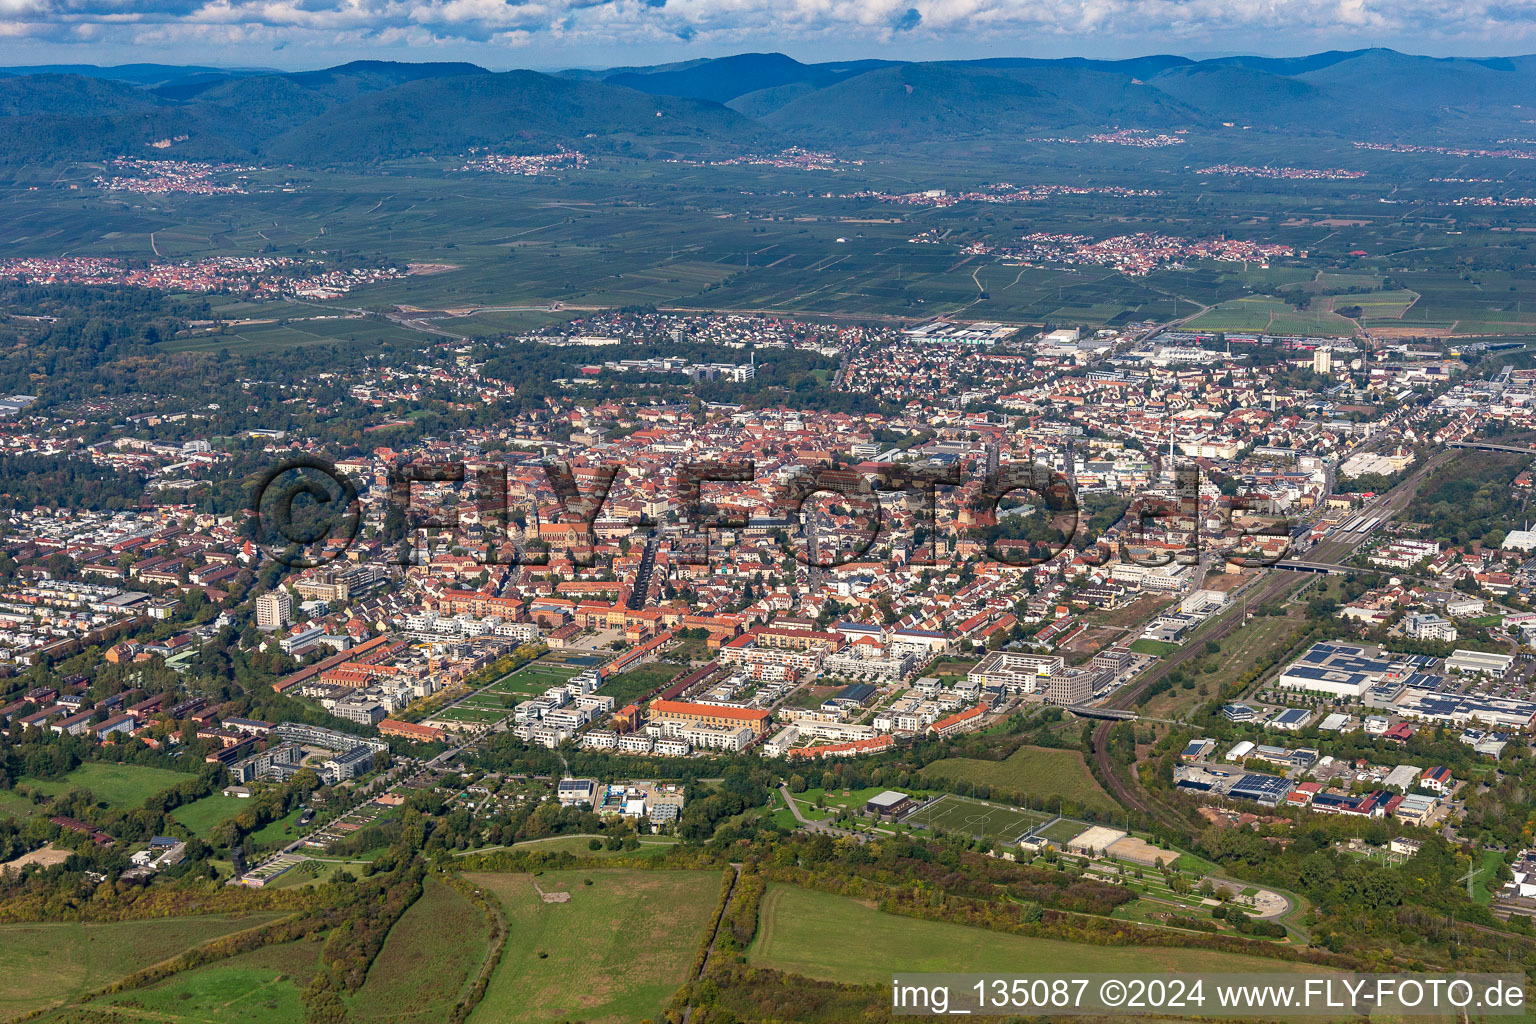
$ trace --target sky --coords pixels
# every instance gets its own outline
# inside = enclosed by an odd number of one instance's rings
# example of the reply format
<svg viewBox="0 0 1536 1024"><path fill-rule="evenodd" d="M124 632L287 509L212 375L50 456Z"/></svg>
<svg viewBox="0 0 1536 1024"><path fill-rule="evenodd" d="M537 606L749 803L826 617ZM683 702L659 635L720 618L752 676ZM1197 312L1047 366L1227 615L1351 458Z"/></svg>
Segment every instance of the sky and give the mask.
<svg viewBox="0 0 1536 1024"><path fill-rule="evenodd" d="M1105 0L0 0L0 64L153 62L292 69L321 67L355 59L468 60L496 70L517 67L544 69L657 63L749 51L778 51L807 61L857 58L948 59L1005 56L1123 57L1151 53L1239 52L1283 55L1380 45L1435 56L1486 56L1536 52L1536 0Z"/></svg>

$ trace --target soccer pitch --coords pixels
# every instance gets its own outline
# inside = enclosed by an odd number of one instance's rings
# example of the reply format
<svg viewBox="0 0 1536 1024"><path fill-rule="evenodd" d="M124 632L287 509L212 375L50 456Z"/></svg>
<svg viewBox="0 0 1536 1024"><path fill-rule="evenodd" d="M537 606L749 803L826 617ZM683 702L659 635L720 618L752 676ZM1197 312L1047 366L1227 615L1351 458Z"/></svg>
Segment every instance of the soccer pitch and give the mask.
<svg viewBox="0 0 1536 1024"><path fill-rule="evenodd" d="M903 819L903 824L924 826L968 835L985 840L996 839L1013 842L1056 816L1050 814L946 794L915 811Z"/></svg>

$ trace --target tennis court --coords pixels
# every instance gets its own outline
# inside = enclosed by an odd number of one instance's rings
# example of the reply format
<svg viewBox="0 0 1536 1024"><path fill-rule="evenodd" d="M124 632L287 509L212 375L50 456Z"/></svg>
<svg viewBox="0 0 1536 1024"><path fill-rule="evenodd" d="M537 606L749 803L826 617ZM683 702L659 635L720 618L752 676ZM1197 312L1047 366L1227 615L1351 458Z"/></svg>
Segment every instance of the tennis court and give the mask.
<svg viewBox="0 0 1536 1024"><path fill-rule="evenodd" d="M968 835L985 840L997 839L1012 842L1055 817L1051 814L946 794L903 818L903 824L924 826Z"/></svg>

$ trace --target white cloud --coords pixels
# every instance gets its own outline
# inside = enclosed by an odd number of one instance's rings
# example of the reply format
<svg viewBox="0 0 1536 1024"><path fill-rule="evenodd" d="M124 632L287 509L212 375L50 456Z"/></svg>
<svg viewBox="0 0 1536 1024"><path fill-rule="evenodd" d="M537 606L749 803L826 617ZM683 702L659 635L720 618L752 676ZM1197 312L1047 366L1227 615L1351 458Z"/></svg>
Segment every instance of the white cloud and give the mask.
<svg viewBox="0 0 1536 1024"><path fill-rule="evenodd" d="M1359 45L1363 33L1484 41L1493 52L1536 34L1536 7L1521 0L1476 0L1451 7L1425 0L664 0L0 0L0 38L111 38L173 47L177 42L263 43L328 48L342 41L383 45L430 40L523 47L544 40L569 47L589 43L612 45L683 38L723 46L742 41L830 40L852 48L890 41L896 33L921 41L1018 44L1041 38L1098 38L1126 43L1242 36L1261 49L1278 35L1340 45Z"/></svg>

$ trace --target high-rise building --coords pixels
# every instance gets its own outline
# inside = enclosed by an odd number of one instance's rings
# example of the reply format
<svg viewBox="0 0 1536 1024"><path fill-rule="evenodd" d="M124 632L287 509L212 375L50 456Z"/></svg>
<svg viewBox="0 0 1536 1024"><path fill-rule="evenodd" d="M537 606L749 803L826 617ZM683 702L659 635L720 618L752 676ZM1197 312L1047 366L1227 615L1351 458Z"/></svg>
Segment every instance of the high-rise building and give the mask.
<svg viewBox="0 0 1536 1024"><path fill-rule="evenodd" d="M258 628L262 630L273 630L283 628L290 624L292 602L290 596L285 590L280 589L260 596L256 601L256 620Z"/></svg>
<svg viewBox="0 0 1536 1024"><path fill-rule="evenodd" d="M1325 375L1332 373L1332 353L1330 349L1318 348L1313 353L1312 369L1314 373Z"/></svg>

